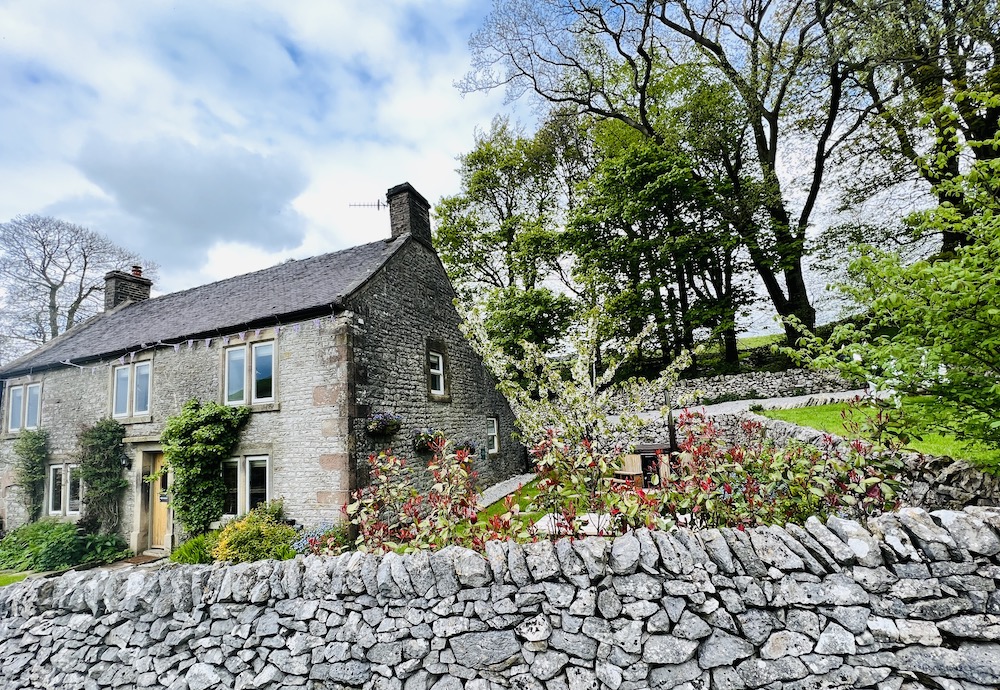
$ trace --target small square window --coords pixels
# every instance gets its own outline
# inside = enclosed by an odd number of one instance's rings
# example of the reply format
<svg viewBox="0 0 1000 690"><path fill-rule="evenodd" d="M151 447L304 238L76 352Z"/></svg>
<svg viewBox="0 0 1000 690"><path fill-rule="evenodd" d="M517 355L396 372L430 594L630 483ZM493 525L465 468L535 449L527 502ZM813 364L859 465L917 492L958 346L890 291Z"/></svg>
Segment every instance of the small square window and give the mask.
<svg viewBox="0 0 1000 690"><path fill-rule="evenodd" d="M498 418L487 418L487 452L490 454L498 454L500 450L499 423Z"/></svg>
<svg viewBox="0 0 1000 690"><path fill-rule="evenodd" d="M442 354L432 351L428 353L428 363L429 389L432 394L441 395L445 395L445 385L444 358Z"/></svg>

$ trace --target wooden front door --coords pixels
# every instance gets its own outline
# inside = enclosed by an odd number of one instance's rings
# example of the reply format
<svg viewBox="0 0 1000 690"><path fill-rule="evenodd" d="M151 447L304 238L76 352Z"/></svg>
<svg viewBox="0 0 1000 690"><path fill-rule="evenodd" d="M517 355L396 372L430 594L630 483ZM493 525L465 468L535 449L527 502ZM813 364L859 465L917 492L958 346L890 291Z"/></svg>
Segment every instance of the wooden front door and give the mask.
<svg viewBox="0 0 1000 690"><path fill-rule="evenodd" d="M153 482L150 488L150 549L167 549L166 538L169 515L168 474L164 471L157 481ZM154 455L153 464L153 474L163 471L164 458L162 452Z"/></svg>

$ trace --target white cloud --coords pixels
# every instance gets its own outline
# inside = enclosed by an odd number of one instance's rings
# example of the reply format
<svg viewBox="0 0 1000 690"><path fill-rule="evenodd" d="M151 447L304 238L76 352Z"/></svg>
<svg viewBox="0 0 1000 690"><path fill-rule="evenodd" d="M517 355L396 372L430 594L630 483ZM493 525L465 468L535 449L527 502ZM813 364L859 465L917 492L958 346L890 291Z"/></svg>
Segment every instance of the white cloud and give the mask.
<svg viewBox="0 0 1000 690"><path fill-rule="evenodd" d="M0 185L0 221L22 213L50 213L101 231L160 264L160 287L173 290L256 268L290 257L316 254L387 236L388 212L348 206L383 199L387 188L408 180L431 201L458 191L455 157L471 148L476 126L485 126L502 105L502 94L461 96L452 85L468 69L467 37L488 7L477 0L395 0L377 3L313 2L202 3L196 1L132 3L37 0L0 5Z"/></svg>

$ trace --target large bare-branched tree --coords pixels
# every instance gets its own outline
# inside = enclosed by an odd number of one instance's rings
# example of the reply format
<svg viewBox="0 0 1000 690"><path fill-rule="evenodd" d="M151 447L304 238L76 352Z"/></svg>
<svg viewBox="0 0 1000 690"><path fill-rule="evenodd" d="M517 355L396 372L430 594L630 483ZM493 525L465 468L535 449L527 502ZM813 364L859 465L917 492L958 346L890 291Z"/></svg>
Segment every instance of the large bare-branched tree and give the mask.
<svg viewBox="0 0 1000 690"><path fill-rule="evenodd" d="M888 164L874 165L870 156L857 156L856 178L862 194L906 180L921 178L933 187L940 203L948 203L964 216L971 212L950 182L966 171L972 160L989 160L1000 157L1000 151L993 144L1000 121L996 95L1000 93L1000 2L996 0L893 0L844 0L838 8L837 24L855 37L848 58L855 61L855 73L879 115L860 143ZM959 229L949 228L943 231L942 253L950 253L973 238Z"/></svg>
<svg viewBox="0 0 1000 690"><path fill-rule="evenodd" d="M473 68L461 86L467 90L506 87L511 98L529 91L550 102L573 105L582 112L622 121L661 144L667 137L658 128L661 107L660 72L664 66L691 64L705 69L730 85L750 131L753 172L762 183L753 195L764 223L744 224L744 243L779 315L793 315L812 328L816 314L806 289L802 262L806 249L806 235L823 188L828 165L837 150L853 137L872 111L870 100L853 77L855 66L842 58L852 37L829 26L836 3L831 0L749 0L737 3L720 0L495 0L492 14L472 38ZM745 181L751 167L746 166L732 181L734 188ZM806 171L795 179L781 174L783 166Z"/></svg>
<svg viewBox="0 0 1000 690"><path fill-rule="evenodd" d="M104 275L110 270L124 270L134 264L144 265L148 271L154 268L137 255L117 245L101 234L81 226L50 217L35 215L22 215L0 225L0 352L0 356L8 359L50 340L100 310L103 304Z"/></svg>

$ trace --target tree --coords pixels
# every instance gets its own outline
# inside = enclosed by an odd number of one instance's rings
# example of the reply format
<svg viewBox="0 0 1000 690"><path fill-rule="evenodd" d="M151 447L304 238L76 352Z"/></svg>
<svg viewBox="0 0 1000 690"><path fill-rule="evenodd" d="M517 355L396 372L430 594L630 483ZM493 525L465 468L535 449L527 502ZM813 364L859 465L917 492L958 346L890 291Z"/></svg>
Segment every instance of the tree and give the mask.
<svg viewBox="0 0 1000 690"><path fill-rule="evenodd" d="M960 208L947 201L910 219L920 230L959 233L971 241L956 248L951 256L905 264L896 256L869 249L852 267L856 282L844 287L859 305L870 307L870 317L862 326L844 325L837 328L827 343L808 338L814 366L835 366L854 376L863 376L883 387L902 392L928 394L935 398L936 425L969 441L1000 450L1000 322L1000 286L996 268L1000 263L1000 158L978 160L967 172L943 183L938 195L960 200ZM1000 95L993 95L988 107L1000 107ZM990 143L1000 146L1000 133Z"/></svg>
<svg viewBox="0 0 1000 690"><path fill-rule="evenodd" d="M948 203L965 213L975 212L964 208L961 196L952 194L949 183L962 173L961 153L980 161L998 158L1000 150L990 144L996 131L1000 110L988 95L1000 91L1000 4L995 0L918 0L888 5L880 0L851 0L840 4L839 24L856 37L848 58L855 61L858 84L867 91L879 118L872 122L871 135L863 142L874 149L890 165L866 165L861 179L879 189L917 174L935 190L939 202ZM957 233L955 227L941 227L943 254L973 239ZM884 171L890 178L880 180L879 171Z"/></svg>
<svg viewBox="0 0 1000 690"><path fill-rule="evenodd" d="M751 149L763 193L757 197L766 222L757 224L754 235L743 237L778 314L793 315L811 329L816 315L806 290L802 262L806 249L806 235L823 185L827 165L836 150L849 140L870 112L864 106L848 112L845 106L859 95L852 78L853 67L841 59L847 39L828 25L836 3L799 0L734 4L718 0L496 0L492 14L471 40L474 68L461 86L468 91L506 86L512 98L530 90L549 102L572 105L598 117L618 120L660 143L666 138L656 119L662 104L658 76L666 64L697 64L731 86L750 132ZM779 176L779 166L787 161L795 149L802 150L808 170L794 205L790 185ZM735 190L745 171L731 180Z"/></svg>
<svg viewBox="0 0 1000 690"><path fill-rule="evenodd" d="M4 345L0 354L12 355L48 341L101 309L105 274L112 270L123 270L134 264L145 265L148 272L156 268L137 255L118 246L104 236L87 228L50 217L34 215L22 215L0 225L0 291L3 304L0 308Z"/></svg>
<svg viewBox="0 0 1000 690"><path fill-rule="evenodd" d="M551 231L552 221L558 207L558 195L553 183L555 162L551 149L541 142L522 136L505 119L496 118L489 131L477 133L474 150L460 157L462 194L442 199L435 211L439 219L435 236L436 247L458 290L484 286L502 289L511 287L532 288L538 285L557 255Z"/></svg>
<svg viewBox="0 0 1000 690"><path fill-rule="evenodd" d="M679 141L659 145L612 121L598 127L602 158L590 180L581 187L581 202L575 212L565 243L573 248L577 275L589 274L608 293L608 311L618 318L621 339L633 339L650 320L656 324L652 332L656 342L652 354L663 367L684 348L693 349L695 328L706 328L724 336L728 363L736 367L738 360L736 345L736 312L745 295L737 283L739 237L726 217L728 188L724 180L713 180L701 175Z"/></svg>
<svg viewBox="0 0 1000 690"><path fill-rule="evenodd" d="M565 191L566 177L558 173L575 165L574 153L568 149L572 131L568 125L554 118L533 137L524 137L505 119L497 118L488 132L478 132L474 149L460 158L462 193L442 199L436 207L435 245L463 303L483 308L486 330L505 343L504 347L512 354L518 352L521 338L548 348L561 336L573 309L572 300L544 283L563 274L558 227Z"/></svg>

